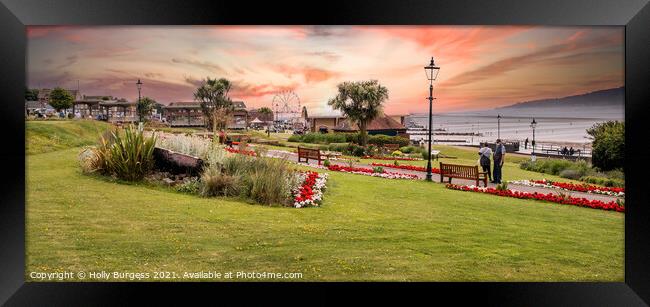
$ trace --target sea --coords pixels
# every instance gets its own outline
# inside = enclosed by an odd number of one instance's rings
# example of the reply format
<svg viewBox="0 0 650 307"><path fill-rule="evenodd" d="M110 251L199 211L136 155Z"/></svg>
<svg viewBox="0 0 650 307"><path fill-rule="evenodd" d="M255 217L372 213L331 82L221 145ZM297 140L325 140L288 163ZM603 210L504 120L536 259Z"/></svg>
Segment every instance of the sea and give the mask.
<svg viewBox="0 0 650 307"><path fill-rule="evenodd" d="M499 137L505 140L519 140L522 144L527 137L530 143L533 139L533 131L531 127L532 117L528 116L502 116L500 123L495 115L442 114L437 114L433 116L432 125L434 132L434 142L455 145L477 145L484 141L493 142ZM612 116L608 118L596 118L582 117L584 118L553 116L536 117L535 139L537 144L570 144L587 145L591 143L586 130L596 124L612 120L623 120L622 116ZM427 140L428 115L410 115L404 119L408 128L414 124L424 127L420 132L415 129L408 130L412 141Z"/></svg>

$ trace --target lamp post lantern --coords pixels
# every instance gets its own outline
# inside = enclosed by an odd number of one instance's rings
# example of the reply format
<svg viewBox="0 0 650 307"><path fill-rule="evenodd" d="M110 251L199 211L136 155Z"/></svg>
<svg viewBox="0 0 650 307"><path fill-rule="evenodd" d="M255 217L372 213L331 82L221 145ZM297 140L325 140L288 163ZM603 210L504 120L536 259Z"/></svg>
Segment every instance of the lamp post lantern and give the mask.
<svg viewBox="0 0 650 307"><path fill-rule="evenodd" d="M141 122L143 121L142 116L142 112L140 111L141 105L140 107L141 97L141 88L143 83L142 83L140 79L139 78L136 84L138 91L138 101L136 105L136 110L138 114L139 118L140 123Z"/></svg>
<svg viewBox="0 0 650 307"><path fill-rule="evenodd" d="M533 134L532 143L533 149L532 153L534 156L535 152L535 145L536 147L535 140L535 129L537 125L537 123L533 117L532 123L531 121L530 128L531 126Z"/></svg>
<svg viewBox="0 0 650 307"><path fill-rule="evenodd" d="M497 131L498 133L497 138L500 139L501 139L500 136L500 122L501 116L499 113L497 117L498 123L498 131Z"/></svg>
<svg viewBox="0 0 650 307"><path fill-rule="evenodd" d="M433 83L436 79L440 69L440 67L436 66L434 62L434 58L432 57L429 65L424 67L427 78L430 82L429 93L428 101L429 99L429 111L428 134L428 155L426 181L432 181L431 153L431 147L433 135L432 130L432 115L433 93Z"/></svg>

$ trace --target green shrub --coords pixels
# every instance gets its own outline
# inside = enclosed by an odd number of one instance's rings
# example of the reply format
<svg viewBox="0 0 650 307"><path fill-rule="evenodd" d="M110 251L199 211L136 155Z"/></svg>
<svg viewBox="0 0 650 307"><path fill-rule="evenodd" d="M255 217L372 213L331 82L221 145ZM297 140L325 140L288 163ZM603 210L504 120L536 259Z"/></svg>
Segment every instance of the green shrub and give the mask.
<svg viewBox="0 0 650 307"><path fill-rule="evenodd" d="M625 177L624 172L620 169L614 169L616 170L607 171L606 174L607 177L613 179L623 182L625 181Z"/></svg>
<svg viewBox="0 0 650 307"><path fill-rule="evenodd" d="M282 159L257 158L258 163L252 172L248 173L247 176L242 177L242 188L243 196L249 198L258 203L265 204L281 204L286 205L290 203L291 190L291 186L288 182L294 174L289 168L286 160Z"/></svg>
<svg viewBox="0 0 650 307"><path fill-rule="evenodd" d="M581 176L581 175L577 170L569 169L564 169L566 170L562 170L559 174L560 177L569 179L578 180Z"/></svg>
<svg viewBox="0 0 650 307"><path fill-rule="evenodd" d="M239 177L236 175L231 175L223 173L219 168L213 167L206 167L201 175L199 187L199 194L206 197L213 196L234 196L239 195L239 191L240 187L239 182Z"/></svg>
<svg viewBox="0 0 650 307"><path fill-rule="evenodd" d="M409 145L410 143L409 139L407 138L396 136L391 136L383 135L377 134L379 135L370 135L368 141L369 144L377 145L379 146L387 144L397 144L401 147Z"/></svg>
<svg viewBox="0 0 650 307"><path fill-rule="evenodd" d="M89 148L85 148L79 155L81 166L83 172L97 172L107 175L114 175L121 179L129 181L135 181L140 180L153 169L154 162L153 157L153 152L156 142L156 136L145 137L143 132L130 125L122 131L106 131L101 137L97 146Z"/></svg>
<svg viewBox="0 0 650 307"><path fill-rule="evenodd" d="M402 146L400 149L400 151L406 154L412 154L410 153L417 154L418 154L425 150L424 149L418 146L414 146L410 145L408 146Z"/></svg>
<svg viewBox="0 0 650 307"><path fill-rule="evenodd" d="M290 142L315 143L320 144L345 143L359 143L359 133L308 133L303 135L293 135L288 138L289 143ZM410 143L409 139L403 137L382 135L368 135L368 144L378 145L391 144L398 144L401 146L406 146Z"/></svg>
<svg viewBox="0 0 650 307"><path fill-rule="evenodd" d="M112 145L110 145L106 161L106 167L109 172L124 180L131 181L135 181L143 179L145 175L153 169L154 162L153 157L153 152L156 143L156 139L155 135L151 137L145 137L142 130L138 130L131 125L124 129L124 133L114 132L112 136L114 140Z"/></svg>
<svg viewBox="0 0 650 307"><path fill-rule="evenodd" d="M223 195L237 195L254 201L261 204L279 204L286 205L291 203L291 191L298 183L293 182L295 176L286 159L260 158L255 158L242 155L235 155L225 159L221 169L210 167L205 170L202 179L205 187L202 191L202 195L210 196Z"/></svg>
<svg viewBox="0 0 650 307"><path fill-rule="evenodd" d="M570 169L575 171L581 176L583 176L592 170L587 163L583 161L576 162L572 162L567 160L553 159L540 159L534 162L528 160L521 163L520 166L521 169L543 173L555 175L559 175L561 171Z"/></svg>
<svg viewBox="0 0 650 307"><path fill-rule="evenodd" d="M378 167L373 167L373 173L382 173L384 172L384 168L380 166L376 166Z"/></svg>
<svg viewBox="0 0 650 307"><path fill-rule="evenodd" d="M323 166L328 167L331 165L331 162L327 159L323 161Z"/></svg>
<svg viewBox="0 0 650 307"><path fill-rule="evenodd" d="M499 184L494 188L499 191L503 191L508 190L508 183L506 182L502 182L504 183Z"/></svg>
<svg viewBox="0 0 650 307"><path fill-rule="evenodd" d="M365 150L364 148L360 146L356 146L353 151L352 154L355 156L360 157L365 155Z"/></svg>
<svg viewBox="0 0 650 307"><path fill-rule="evenodd" d="M609 121L604 123L599 123L588 129L587 132L593 140L592 145L592 163L597 167L606 171L624 167L625 145L625 125L623 122L613 121Z"/></svg>
<svg viewBox="0 0 650 307"><path fill-rule="evenodd" d="M196 179L191 179L188 181L186 181L176 187L177 192L192 194L197 194L199 193L200 185L200 181Z"/></svg>
<svg viewBox="0 0 650 307"><path fill-rule="evenodd" d="M303 135L293 135L288 138L289 143L290 142L317 143L320 144L341 143L348 142L348 133L308 133Z"/></svg>
<svg viewBox="0 0 650 307"><path fill-rule="evenodd" d="M347 143L332 143L328 146L328 150L333 151L341 152L345 152L347 149L349 144Z"/></svg>
<svg viewBox="0 0 650 307"><path fill-rule="evenodd" d="M393 156L402 156L403 154L401 151L397 150L393 152L390 154Z"/></svg>
<svg viewBox="0 0 650 307"><path fill-rule="evenodd" d="M584 176L579 179L579 180L587 183L609 187L623 187L625 186L624 181L622 181L618 179L609 178L594 176Z"/></svg>

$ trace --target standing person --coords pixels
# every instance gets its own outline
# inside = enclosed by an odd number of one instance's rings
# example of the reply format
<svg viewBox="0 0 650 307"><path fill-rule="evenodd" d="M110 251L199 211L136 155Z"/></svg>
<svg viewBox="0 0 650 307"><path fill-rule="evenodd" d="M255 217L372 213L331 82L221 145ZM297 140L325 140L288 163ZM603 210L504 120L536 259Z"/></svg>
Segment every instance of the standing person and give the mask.
<svg viewBox="0 0 650 307"><path fill-rule="evenodd" d="M488 177L491 182L492 180L491 169L490 164L491 166L491 161L492 151L489 147L487 141L479 151L480 159L480 164L483 170L483 172L487 172Z"/></svg>
<svg viewBox="0 0 650 307"><path fill-rule="evenodd" d="M527 137L525 140L525 149L527 149L528 144L529 140Z"/></svg>
<svg viewBox="0 0 650 307"><path fill-rule="evenodd" d="M490 182L494 183L501 184L502 176L502 167L504 163L506 151L505 146L502 144L501 139L496 139L496 146L493 157L494 161L493 174L493 181Z"/></svg>
<svg viewBox="0 0 650 307"><path fill-rule="evenodd" d="M569 155L572 156L575 154L575 149L571 146L569 150Z"/></svg>

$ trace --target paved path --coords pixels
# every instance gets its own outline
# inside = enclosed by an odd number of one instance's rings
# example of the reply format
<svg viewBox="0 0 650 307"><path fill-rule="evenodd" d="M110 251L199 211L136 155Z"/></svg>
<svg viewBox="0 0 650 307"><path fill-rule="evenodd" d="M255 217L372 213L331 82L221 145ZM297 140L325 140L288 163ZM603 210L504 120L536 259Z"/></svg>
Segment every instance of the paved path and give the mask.
<svg viewBox="0 0 650 307"><path fill-rule="evenodd" d="M604 195L600 194L594 194L571 191L566 191L549 188L525 186L526 185L509 184L509 189L529 193L535 192L547 194L560 192L565 193L573 197L578 197L593 200L599 200L607 202L616 200L615 196ZM297 154L292 152L277 150L267 150L267 156L278 158L286 158L291 161L297 162L298 158ZM391 172L417 175L419 178L424 179L426 175L425 172L385 167L386 172ZM475 185L475 181L462 179L453 179L452 183L463 185ZM374 166L359 162L356 162L352 165L356 167L372 168ZM331 163L347 167L348 163L342 161L330 160ZM433 181L438 182L440 181L440 175L434 173L432 176ZM313 160L309 160L309 164L317 166L318 162ZM494 187L497 185L488 182L488 187Z"/></svg>

